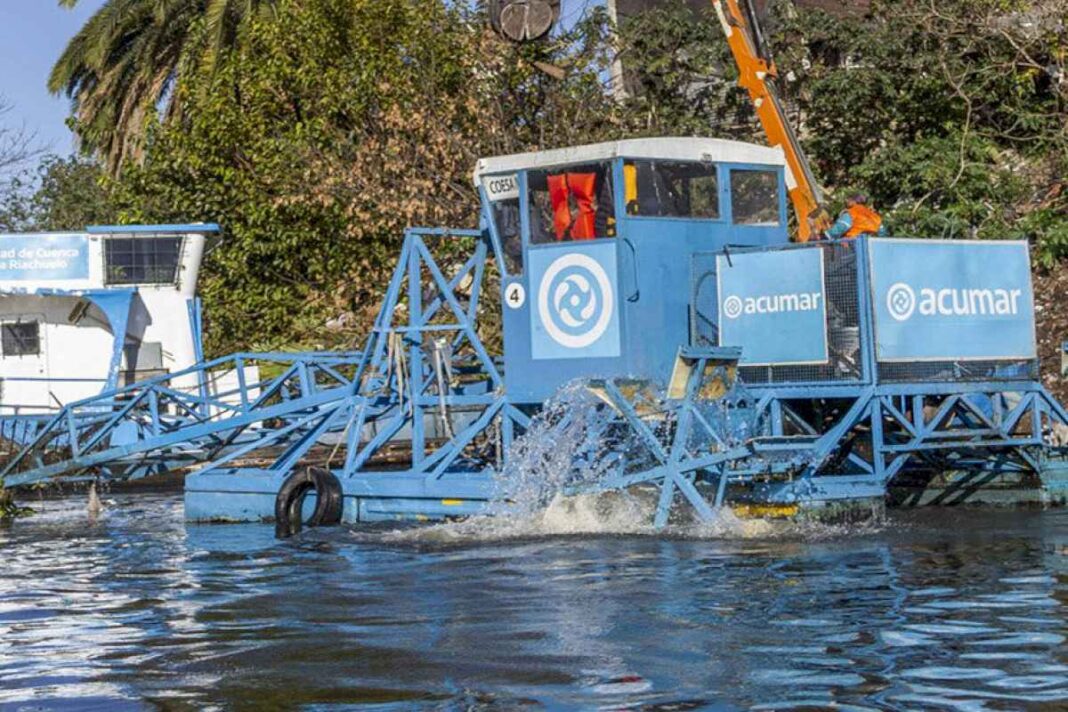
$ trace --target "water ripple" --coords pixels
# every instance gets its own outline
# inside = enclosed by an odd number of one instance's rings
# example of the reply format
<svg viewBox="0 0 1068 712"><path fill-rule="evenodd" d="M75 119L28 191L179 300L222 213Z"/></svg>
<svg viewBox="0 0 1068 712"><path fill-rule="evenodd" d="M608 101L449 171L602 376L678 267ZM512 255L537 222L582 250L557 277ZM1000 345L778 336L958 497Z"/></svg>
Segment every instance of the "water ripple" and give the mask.
<svg viewBox="0 0 1068 712"><path fill-rule="evenodd" d="M0 532L0 706L86 709L321 707L358 703L390 709L548 708L579 709L999 709L1068 707L1068 572L1066 512L920 512L897 515L881 528L853 530L718 529L709 536L554 535L528 530L497 537L454 527L416 533L394 527L323 531L279 544L263 526L185 526L179 496L123 497L93 524L77 499L47 502L41 515Z"/></svg>

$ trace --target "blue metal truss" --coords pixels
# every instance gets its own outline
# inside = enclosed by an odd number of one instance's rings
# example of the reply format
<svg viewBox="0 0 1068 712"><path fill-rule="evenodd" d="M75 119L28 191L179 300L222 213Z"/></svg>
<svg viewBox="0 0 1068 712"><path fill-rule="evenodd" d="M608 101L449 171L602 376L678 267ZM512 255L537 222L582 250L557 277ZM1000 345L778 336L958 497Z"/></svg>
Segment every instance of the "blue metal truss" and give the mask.
<svg viewBox="0 0 1068 712"><path fill-rule="evenodd" d="M723 504L822 505L832 502L882 502L893 479L910 466L939 472L958 471L983 481L1008 472L1040 478L1052 449L1049 435L1055 424L1068 425L1066 410L1036 382L1019 383L907 384L832 391L805 388L789 393L752 390L737 384L711 401L700 394L709 379L723 379L734 364L727 349L680 349L679 363L687 365L684 390L652 402L631 381L593 380L585 386L603 399L629 431L643 447L630 449L613 476L569 487L571 493L652 488L658 491L653 526L663 528L683 504L697 521L712 521ZM837 403L837 415L826 425L798 413L799 407L833 396Z"/></svg>
<svg viewBox="0 0 1068 712"><path fill-rule="evenodd" d="M398 263L386 290L385 298L356 369L357 391L332 411L319 413L302 438L289 438L290 445L263 467L235 467L232 463L257 444L235 449L211 461L192 478L191 487L227 487L227 481L244 480L272 491L329 431L340 431L326 463L338 477L347 496L388 502L392 512L444 511L462 513L477 511L494 494L494 477L515 437L529 427L530 416L506 398L500 363L491 357L477 331L491 240L482 231L426 229L407 230ZM356 502L365 519L374 503Z"/></svg>
<svg viewBox="0 0 1068 712"><path fill-rule="evenodd" d="M275 443L306 428L307 422L340 407L356 390L351 373L361 354L329 353L286 354L282 353L249 354L241 353L202 363L192 368L150 379L67 405L46 420L37 420L32 437L5 465L0 477L7 487L23 486L49 480L78 478L91 469L93 477L130 478L200 462L214 454L239 448L249 451L254 445ZM260 372L273 371L278 375L250 379L248 367L256 365ZM219 376L232 373L233 387L219 387Z"/></svg>
<svg viewBox="0 0 1068 712"><path fill-rule="evenodd" d="M0 473L8 487L85 477L126 478L195 466L186 484L189 517L246 519L272 516L274 496L284 479L302 462L326 462L341 482L349 520L473 514L499 493L497 480L515 440L528 430L540 404L516 403L505 391L502 363L482 341L483 293L501 267L499 244L493 231L408 229L383 302L363 349L353 353L237 354L67 405L46 422L4 422L25 444ZM860 340L857 373L839 380L739 384L738 350L683 345L665 395L653 397L640 381L592 378L585 387L603 401L611 430L628 432L638 451L621 453L614 473L597 482L576 484L570 491L657 489L655 526L665 526L683 505L699 520L711 520L725 503L816 504L833 501L882 500L894 479L910 469L961 470L983 477L1003 473L1042 473L1052 452L1050 431L1068 425L1068 413L1036 380L1026 377L881 381L875 356L866 270L859 269L856 282ZM247 367L253 363L266 375L249 380ZM866 255L863 241L856 243L859 265ZM219 387L222 373L230 373L230 387Z"/></svg>

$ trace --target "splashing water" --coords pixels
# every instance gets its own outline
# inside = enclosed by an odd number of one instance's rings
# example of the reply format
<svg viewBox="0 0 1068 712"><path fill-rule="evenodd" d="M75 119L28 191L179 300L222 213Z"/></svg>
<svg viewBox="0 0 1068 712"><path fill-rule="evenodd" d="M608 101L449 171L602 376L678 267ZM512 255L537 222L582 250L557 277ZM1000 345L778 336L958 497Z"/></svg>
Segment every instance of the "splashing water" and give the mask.
<svg viewBox="0 0 1068 712"><path fill-rule="evenodd" d="M621 433L614 427L611 408L590 392L582 381L567 384L551 398L533 420L526 434L514 442L506 464L496 477L497 496L489 508L490 514L528 517L547 508L568 489L595 484L624 467L626 454L640 451L635 435L629 431Z"/></svg>
<svg viewBox="0 0 1068 712"><path fill-rule="evenodd" d="M713 521L671 526L659 531L652 526L658 492L652 489L596 491L596 484L628 467L633 468L641 459L652 457L633 429L623 426L614 410L592 392L585 381L576 381L560 389L534 418L526 434L514 442L506 464L496 477L497 493L483 516L387 532L386 539L428 541L441 543L584 534L663 535L678 538L723 539L784 538L823 538L876 531L879 525L830 525L812 521L744 519L724 507ZM670 418L663 420L662 427L670 428Z"/></svg>
<svg viewBox="0 0 1068 712"><path fill-rule="evenodd" d="M568 490L594 484L623 467L626 454L640 451L635 435L615 428L610 407L590 392L583 381L576 381L561 388L533 419L527 432L513 443L507 462L495 478L495 496L487 505L486 516L398 531L390 534L401 539L477 540L556 535L626 533L631 534L652 533L652 513L656 502L635 493L619 491L567 495Z"/></svg>

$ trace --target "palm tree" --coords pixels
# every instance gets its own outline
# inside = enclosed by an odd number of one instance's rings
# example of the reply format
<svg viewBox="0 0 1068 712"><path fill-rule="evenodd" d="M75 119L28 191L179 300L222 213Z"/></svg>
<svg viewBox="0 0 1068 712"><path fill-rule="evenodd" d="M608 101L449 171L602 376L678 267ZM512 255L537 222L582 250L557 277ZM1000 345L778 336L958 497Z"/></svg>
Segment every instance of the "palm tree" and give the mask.
<svg viewBox="0 0 1068 712"><path fill-rule="evenodd" d="M84 149L99 154L114 172L126 159L139 157L148 117L161 108L165 120L176 116L179 108L173 90L181 72L197 67L213 68L218 58L237 44L242 25L254 17L273 11L278 0L107 0L72 39L53 68L47 84L50 91L70 97L76 132ZM59 0L60 7L75 7L80 0Z"/></svg>

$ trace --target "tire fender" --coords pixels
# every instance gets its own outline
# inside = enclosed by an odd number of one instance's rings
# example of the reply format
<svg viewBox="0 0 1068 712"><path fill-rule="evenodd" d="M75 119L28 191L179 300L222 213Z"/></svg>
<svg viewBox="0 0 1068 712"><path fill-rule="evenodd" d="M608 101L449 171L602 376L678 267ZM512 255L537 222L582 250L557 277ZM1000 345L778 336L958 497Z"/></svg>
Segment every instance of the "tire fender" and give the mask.
<svg viewBox="0 0 1068 712"><path fill-rule="evenodd" d="M340 483L335 475L327 469L319 467L308 467L293 472L283 482L276 497L275 508L276 537L281 539L290 537L300 533L303 525L302 517L304 501L310 492L316 492L316 508L306 524L310 527L338 525L341 521L343 510L343 495Z"/></svg>

